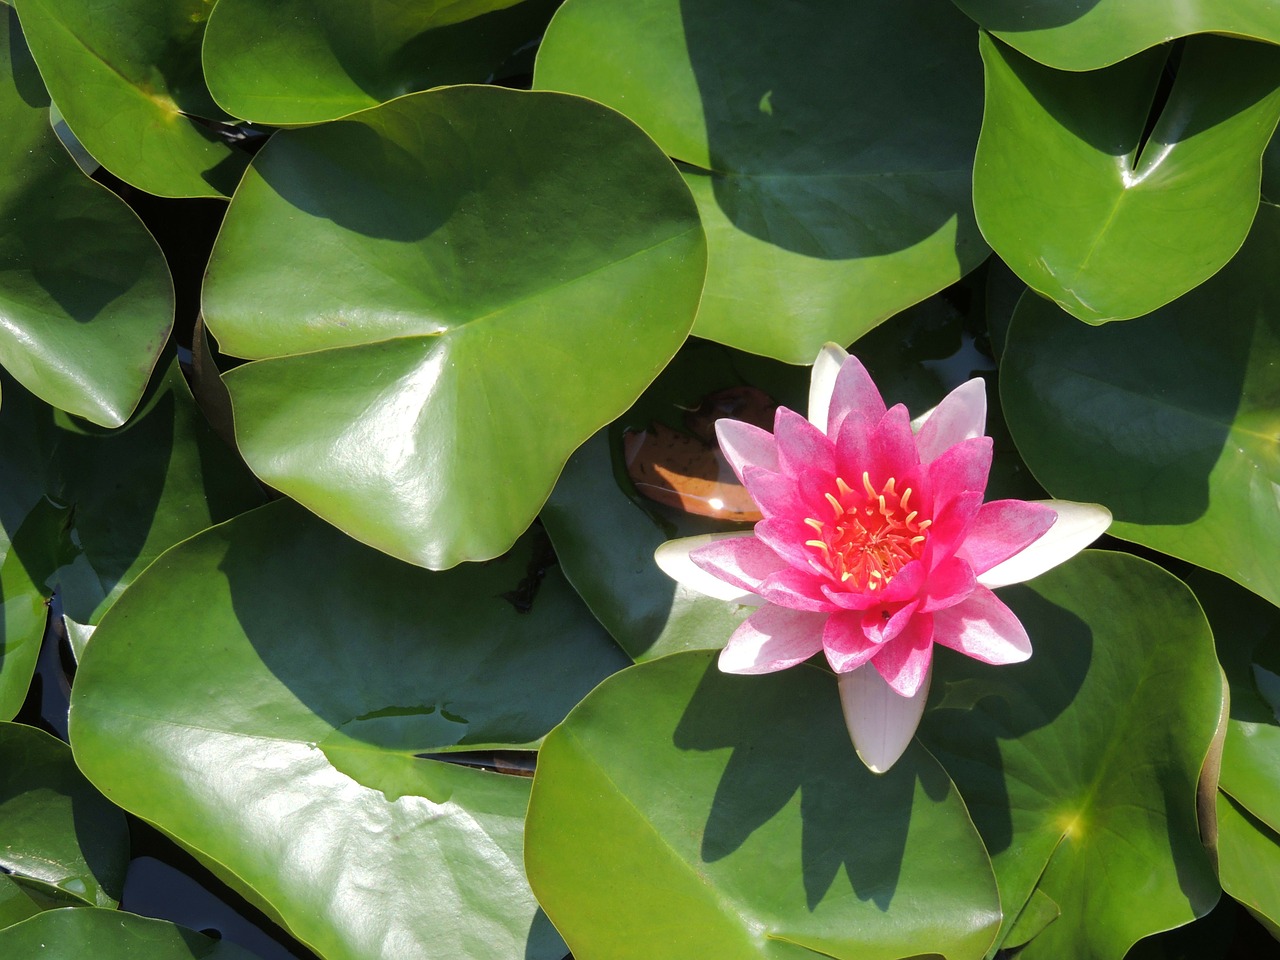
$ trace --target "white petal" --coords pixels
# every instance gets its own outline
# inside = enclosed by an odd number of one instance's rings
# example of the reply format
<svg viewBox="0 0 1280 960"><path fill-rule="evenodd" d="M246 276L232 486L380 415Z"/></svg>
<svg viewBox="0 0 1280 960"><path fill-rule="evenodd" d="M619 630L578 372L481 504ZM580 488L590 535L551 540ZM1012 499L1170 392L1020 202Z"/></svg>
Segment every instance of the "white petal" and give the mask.
<svg viewBox="0 0 1280 960"><path fill-rule="evenodd" d="M660 569L680 584L698 593L717 599L745 605L758 606L764 602L762 598L723 581L693 564L689 557L690 551L711 542L731 538L754 537L754 532L738 532L709 534L667 541L657 548L653 557Z"/></svg>
<svg viewBox="0 0 1280 960"><path fill-rule="evenodd" d="M809 420L820 432L826 433L830 403L836 379L842 364L849 356L848 352L836 344L830 342L824 345L813 364L809 396Z"/></svg>
<svg viewBox="0 0 1280 960"><path fill-rule="evenodd" d="M903 697L892 690L870 662L855 670L838 676L839 688L846 724L857 754L873 773L886 773L900 757L910 743L920 722L928 695L932 670L913 697Z"/></svg>
<svg viewBox="0 0 1280 960"><path fill-rule="evenodd" d="M919 434L918 443L922 463L930 463L948 448L964 440L984 435L987 409L985 382L980 378L974 378L955 388L934 408L912 422L912 428Z"/></svg>
<svg viewBox="0 0 1280 960"><path fill-rule="evenodd" d="M1057 519L1045 534L1018 553L988 570L977 578L981 585L991 588L1022 582L1033 578L1067 560L1086 547L1106 531L1112 520L1111 511L1099 504L1057 500L1036 501L1054 509L1058 515Z"/></svg>

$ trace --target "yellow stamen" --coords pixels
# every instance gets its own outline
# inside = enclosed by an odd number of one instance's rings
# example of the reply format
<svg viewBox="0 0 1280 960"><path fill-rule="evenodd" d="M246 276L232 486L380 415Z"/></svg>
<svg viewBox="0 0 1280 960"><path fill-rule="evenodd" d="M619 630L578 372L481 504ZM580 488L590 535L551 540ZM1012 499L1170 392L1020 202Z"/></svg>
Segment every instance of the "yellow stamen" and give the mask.
<svg viewBox="0 0 1280 960"><path fill-rule="evenodd" d="M844 512L844 508L836 498L836 497L829 492L824 495L833 508L837 517L841 516Z"/></svg>
<svg viewBox="0 0 1280 960"><path fill-rule="evenodd" d="M837 476L836 480L836 484L841 497L846 497L853 492L852 488L841 478Z"/></svg>
<svg viewBox="0 0 1280 960"><path fill-rule="evenodd" d="M823 551L824 553L829 552L829 548L825 542L820 540L809 540L804 542L806 546L810 546Z"/></svg>
<svg viewBox="0 0 1280 960"><path fill-rule="evenodd" d="M804 523L812 528L820 534L824 528L824 524L821 522L813 518L805 518Z"/></svg>
<svg viewBox="0 0 1280 960"><path fill-rule="evenodd" d="M908 501L913 491L908 486L903 493L900 500L900 508L904 510L908 510ZM914 516L916 512L912 512L912 516Z"/></svg>
<svg viewBox="0 0 1280 960"><path fill-rule="evenodd" d="M863 471L862 478L863 485L868 497L873 498L877 497L877 493L872 486L869 477L869 472Z"/></svg>

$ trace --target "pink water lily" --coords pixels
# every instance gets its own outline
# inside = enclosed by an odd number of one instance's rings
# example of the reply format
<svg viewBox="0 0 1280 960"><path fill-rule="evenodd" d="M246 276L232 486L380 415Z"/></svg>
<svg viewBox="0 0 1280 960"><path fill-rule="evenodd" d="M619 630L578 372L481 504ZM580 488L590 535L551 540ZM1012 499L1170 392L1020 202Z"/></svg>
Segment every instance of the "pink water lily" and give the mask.
<svg viewBox="0 0 1280 960"><path fill-rule="evenodd" d="M656 551L658 565L680 582L709 596L758 607L730 637L718 660L721 671L757 675L795 666L821 651L837 674L845 717L856 751L870 769L882 773L897 761L915 733L928 693L934 643L991 664L1017 663L1031 656L1031 643L1021 623L991 588L1027 580L1076 554L1106 529L1112 516L1102 506L1061 501L983 501L992 455L992 440L984 435L987 400L982 379L962 384L913 424L904 406L887 407L861 362L829 343L813 365L809 418L779 407L772 432L724 418L715 425L721 448L763 516L751 532L709 535L668 542Z"/></svg>

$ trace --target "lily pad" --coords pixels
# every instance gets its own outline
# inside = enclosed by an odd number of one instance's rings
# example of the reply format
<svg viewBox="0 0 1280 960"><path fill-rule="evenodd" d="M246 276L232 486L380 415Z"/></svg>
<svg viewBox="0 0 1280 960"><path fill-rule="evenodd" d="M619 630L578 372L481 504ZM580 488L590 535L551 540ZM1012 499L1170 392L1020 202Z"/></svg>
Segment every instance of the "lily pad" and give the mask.
<svg viewBox="0 0 1280 960"><path fill-rule="evenodd" d="M227 117L211 100L201 72L200 48L211 4L203 0L18 0L16 7L37 65L67 124L85 149L116 177L152 194L170 197L229 196L249 158L218 134L217 123Z"/></svg>
<svg viewBox="0 0 1280 960"><path fill-rule="evenodd" d="M1103 70L1074 74L1046 68L984 34L980 42L987 77L987 103L974 173L974 206L986 241L1026 283L1080 319L1093 323L1141 316L1173 300L1214 274L1235 254L1248 233L1259 203L1260 158L1280 118L1280 47L1220 37L1193 37L1185 43L1169 97L1152 120L1148 116L1169 52L1156 49Z"/></svg>
<svg viewBox="0 0 1280 960"><path fill-rule="evenodd" d="M989 863L962 803L946 775L926 752L913 746L888 775L872 775L856 758L846 732L833 675L808 665L765 677L735 677L718 672L711 652L683 652L631 668L604 682L547 737L540 756L529 810L526 855L533 889L579 960L647 958L837 958L877 960L929 953L955 960L982 957L999 923L999 908Z"/></svg>
<svg viewBox="0 0 1280 960"><path fill-rule="evenodd" d="M233 115L257 122L280 125L316 122L335 119L415 91L448 84L485 81L518 47L536 40L543 33L558 0L439 0L411 4L382 0L355 5L339 0L288 0L266 4L253 0L224 0L210 17L203 48L206 75L213 96Z"/></svg>
<svg viewBox="0 0 1280 960"><path fill-rule="evenodd" d="M72 694L71 738L80 769L117 804L163 829L327 960L359 960L392 954L399 960L466 957L559 960L565 949L528 891L520 852L529 782L431 758L443 753L534 744L598 681L627 662L554 568L544 570L528 539L502 560L437 574L399 562L355 542L287 500L277 502L195 536L158 559L103 619L85 653Z"/></svg>
<svg viewBox="0 0 1280 960"><path fill-rule="evenodd" d="M1224 891L1241 903L1276 937L1280 938L1280 835L1255 817L1225 794L1219 792L1217 807L1219 842L1219 870Z"/></svg>
<svg viewBox="0 0 1280 960"><path fill-rule="evenodd" d="M981 114L981 85L972 25L951 7L918 0L873 5L824 0L799 5L781 0L742 5L731 0L570 0L559 9L539 49L534 86L583 94L621 110L647 130L668 154L679 161L707 229L708 279L694 331L699 336L792 363L811 363L824 341L850 342L879 322L948 285L983 261L988 252L975 227L970 198L973 157Z"/></svg>
<svg viewBox="0 0 1280 960"><path fill-rule="evenodd" d="M671 164L640 130L618 113L578 97L486 87L453 87L408 96L331 124L278 133L258 156L230 208L211 261L204 297L205 319L225 353L257 360L226 373L241 451L258 476L355 537L403 560L438 569L502 554L532 521L572 450L629 406L678 349L692 322L704 274L704 240L694 205Z"/></svg>
<svg viewBox="0 0 1280 960"><path fill-rule="evenodd" d="M1280 43L1280 25L1270 0L1181 0L1177 4L1159 0L955 0L957 6L987 30L1034 60L1062 70L1082 71L1102 68L1168 40L1199 33L1219 33Z"/></svg>
<svg viewBox="0 0 1280 960"><path fill-rule="evenodd" d="M255 956L232 943L215 940L194 931L166 922L106 909L76 908L49 911L0 931L0 954L9 957L39 957L43 960L80 960L90 955L97 960L256 960Z"/></svg>
<svg viewBox="0 0 1280 960"><path fill-rule="evenodd" d="M111 431L88 425L43 404L10 380L4 381L4 403L0 411L0 469L6 481L0 487L0 581L3 633L0 637L0 718L13 718L23 702L34 669L47 614L46 602L56 589L66 616L79 624L93 624L147 565L172 544L264 501L260 488L231 452L214 435L194 403L175 360L157 377L137 412L124 427Z"/></svg>
<svg viewBox="0 0 1280 960"><path fill-rule="evenodd" d="M1130 555L1089 550L1068 563L1000 594L1028 630L1034 653L1025 663L994 668L942 650L935 667L930 707L921 726L920 738L953 778L987 845L999 884L1007 932L1027 904L1037 911L1036 890L1057 905L1062 913L1024 946L1021 958L1122 957L1139 938L1183 924L1207 913L1218 899L1218 885L1198 833L1196 795L1200 769L1212 739L1224 695L1209 627L1191 592L1170 573Z"/></svg>
<svg viewBox="0 0 1280 960"><path fill-rule="evenodd" d="M1103 503L1115 514L1110 533L1221 573L1274 602L1280 602L1280 566L1275 561L1280 525L1274 486L1280 482L1280 401L1275 374L1280 355L1280 208L1263 204L1248 243L1227 267L1205 284L1149 316L1100 328L1086 327L1038 296L1024 295L1015 313L1001 369L1001 397L1012 435L1028 467L1054 497Z"/></svg>
<svg viewBox="0 0 1280 960"><path fill-rule="evenodd" d="M0 5L0 130L0 251L4 280L0 287L0 363L21 383L51 404L105 426L120 426L135 408L168 337L173 318L174 293L161 250L135 214L116 196L83 175L50 128L50 102L12 10Z"/></svg>
<svg viewBox="0 0 1280 960"><path fill-rule="evenodd" d="M69 746L37 729L15 723L0 723L0 839L0 870L41 897L102 907L115 907L120 898L129 854L129 837L124 815L100 795L76 768Z"/></svg>

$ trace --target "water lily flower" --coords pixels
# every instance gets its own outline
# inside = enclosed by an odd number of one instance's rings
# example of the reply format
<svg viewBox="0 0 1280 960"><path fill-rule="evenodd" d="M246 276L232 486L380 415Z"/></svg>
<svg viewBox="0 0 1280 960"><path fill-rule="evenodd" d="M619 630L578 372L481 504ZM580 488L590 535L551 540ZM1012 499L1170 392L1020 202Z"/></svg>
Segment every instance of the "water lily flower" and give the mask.
<svg viewBox="0 0 1280 960"><path fill-rule="evenodd" d="M862 363L834 344L826 345L813 366L808 419L779 407L772 432L737 420L721 419L715 425L721 448L763 516L752 531L692 537L665 543L655 553L659 566L680 583L712 597L758 607L730 637L718 660L721 671L757 675L795 666L821 651L836 674L846 722L859 757L874 772L888 771L909 745L923 712L930 682L933 644L940 644L992 665L1020 662L1031 655L1030 639L1019 620L991 589L1032 578L1077 553L1105 531L1112 517L1103 506L1062 501L984 501L993 443L985 434L986 394L981 378L962 384L913 424L904 405L888 408Z"/></svg>

